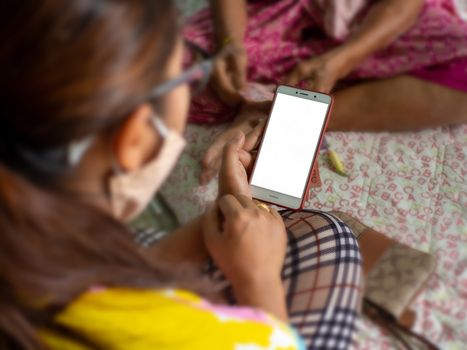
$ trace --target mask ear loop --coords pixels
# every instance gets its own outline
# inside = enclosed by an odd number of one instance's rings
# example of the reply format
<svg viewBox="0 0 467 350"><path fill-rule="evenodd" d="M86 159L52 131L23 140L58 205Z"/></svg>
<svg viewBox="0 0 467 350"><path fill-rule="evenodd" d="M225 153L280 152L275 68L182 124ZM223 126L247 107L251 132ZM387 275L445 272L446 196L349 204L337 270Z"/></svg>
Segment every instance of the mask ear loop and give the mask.
<svg viewBox="0 0 467 350"><path fill-rule="evenodd" d="M164 139L168 136L169 132L169 129L165 124L157 115L153 115L151 118L151 121L153 125L156 130L162 137Z"/></svg>

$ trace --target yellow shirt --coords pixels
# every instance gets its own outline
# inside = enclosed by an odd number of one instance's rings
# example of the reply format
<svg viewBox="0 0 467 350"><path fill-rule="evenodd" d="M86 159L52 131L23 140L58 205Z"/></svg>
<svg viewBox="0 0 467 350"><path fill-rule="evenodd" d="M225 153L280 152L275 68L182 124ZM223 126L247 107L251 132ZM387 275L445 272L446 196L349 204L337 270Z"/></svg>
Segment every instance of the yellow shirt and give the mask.
<svg viewBox="0 0 467 350"><path fill-rule="evenodd" d="M249 308L214 305L189 292L169 289L155 290L101 289L84 294L57 316L58 323L82 335L104 349L115 350L163 350L167 349L188 350L228 349L239 350L291 350L304 349L303 343L293 330L269 315L257 310ZM41 332L41 336L51 349L70 350L87 350L87 348L47 332Z"/></svg>

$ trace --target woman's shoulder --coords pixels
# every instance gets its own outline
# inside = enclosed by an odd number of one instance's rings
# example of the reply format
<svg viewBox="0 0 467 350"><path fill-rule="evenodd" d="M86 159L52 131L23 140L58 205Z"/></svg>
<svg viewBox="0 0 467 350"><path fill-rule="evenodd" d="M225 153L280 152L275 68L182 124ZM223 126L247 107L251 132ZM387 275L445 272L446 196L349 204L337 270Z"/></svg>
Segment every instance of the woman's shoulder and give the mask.
<svg viewBox="0 0 467 350"><path fill-rule="evenodd" d="M118 306L121 308L127 307L132 308L148 307L148 305L152 305L156 306L164 304L191 303L197 303L202 301L202 298L191 292L179 289L172 289L168 288L160 289L140 289L118 288L109 288L97 286L92 288L87 292L83 294L70 305L67 312L75 309L108 307L111 306Z"/></svg>
<svg viewBox="0 0 467 350"><path fill-rule="evenodd" d="M289 327L267 314L254 309L213 304L188 291L176 289L138 290L115 288L95 288L81 296L58 316L57 320L61 325L83 334L92 341L101 344L113 344L108 349L128 349L143 350L156 348L161 349L203 349L220 348L233 349L244 344L252 344L273 349L299 349L299 339Z"/></svg>

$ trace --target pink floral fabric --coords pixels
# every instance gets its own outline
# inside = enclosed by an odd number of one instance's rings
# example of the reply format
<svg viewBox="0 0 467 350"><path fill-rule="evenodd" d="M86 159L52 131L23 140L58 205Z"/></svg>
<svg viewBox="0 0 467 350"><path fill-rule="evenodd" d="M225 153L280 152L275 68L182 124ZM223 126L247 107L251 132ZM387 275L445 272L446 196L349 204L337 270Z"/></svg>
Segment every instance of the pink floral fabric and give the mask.
<svg viewBox="0 0 467 350"><path fill-rule="evenodd" d="M249 20L245 43L249 59L248 76L251 81L271 84L275 84L285 77L299 61L321 54L341 44L347 34L352 32L361 20L370 5L353 8L350 18L339 16L333 1L289 0L260 0L248 4ZM467 23L457 13L451 0L426 0L417 22L413 27L385 49L370 57L358 66L346 80L353 82L365 79L383 78L416 72L416 76L467 92L467 64L465 60L467 56ZM236 111L222 104L216 97L214 93L208 90L193 102L189 121L200 123L207 123L227 121L233 118ZM209 9L205 9L191 18L185 29L185 39L210 52L214 52L213 28ZM428 74L423 70L436 65L441 71L442 78ZM457 76L463 83L452 83L452 76ZM457 61L455 67L441 65L448 64L453 60ZM446 68L450 73L444 74ZM338 20L343 22L337 26Z"/></svg>
<svg viewBox="0 0 467 350"><path fill-rule="evenodd" d="M314 0L314 4L322 11L322 20L325 31L330 37L342 40L349 35L352 23L354 23L355 17L365 8L368 3L368 0Z"/></svg>

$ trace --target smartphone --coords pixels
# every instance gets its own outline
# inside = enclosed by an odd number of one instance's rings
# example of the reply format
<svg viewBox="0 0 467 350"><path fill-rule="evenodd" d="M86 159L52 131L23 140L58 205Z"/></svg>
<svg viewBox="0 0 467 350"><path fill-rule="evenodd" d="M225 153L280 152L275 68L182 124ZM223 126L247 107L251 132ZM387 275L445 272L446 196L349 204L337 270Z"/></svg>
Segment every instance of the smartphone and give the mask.
<svg viewBox="0 0 467 350"><path fill-rule="evenodd" d="M283 207L296 210L303 207L305 197L314 163L317 156L329 117L332 104L332 97L326 94L280 85L277 90L274 99L271 112L265 129L256 160L250 178L250 186L253 198Z"/></svg>

